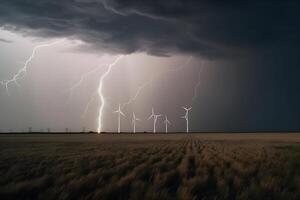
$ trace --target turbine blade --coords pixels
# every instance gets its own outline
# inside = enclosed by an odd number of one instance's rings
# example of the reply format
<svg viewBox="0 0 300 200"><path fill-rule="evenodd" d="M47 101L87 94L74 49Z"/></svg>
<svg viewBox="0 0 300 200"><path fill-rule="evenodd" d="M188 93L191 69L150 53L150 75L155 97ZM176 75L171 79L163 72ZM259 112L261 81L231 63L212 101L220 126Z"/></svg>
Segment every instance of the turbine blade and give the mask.
<svg viewBox="0 0 300 200"><path fill-rule="evenodd" d="M125 117L127 116L121 111L118 112Z"/></svg>
<svg viewBox="0 0 300 200"><path fill-rule="evenodd" d="M154 117L154 115L150 115L147 120L149 120Z"/></svg>

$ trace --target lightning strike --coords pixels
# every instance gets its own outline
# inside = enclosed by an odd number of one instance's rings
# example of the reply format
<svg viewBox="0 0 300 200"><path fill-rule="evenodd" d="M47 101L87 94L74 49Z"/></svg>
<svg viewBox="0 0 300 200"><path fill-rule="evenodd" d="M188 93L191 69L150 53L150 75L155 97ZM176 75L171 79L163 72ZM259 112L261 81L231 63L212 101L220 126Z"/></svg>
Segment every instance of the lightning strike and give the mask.
<svg viewBox="0 0 300 200"><path fill-rule="evenodd" d="M151 84L154 80L159 78L163 75L167 73L179 71L180 70L187 66L189 64L193 57L189 57L184 63L181 67L176 67L174 70L173 68L165 71L160 74L157 75L153 77L149 80L140 86L138 88L134 96L132 97L126 102L122 104L122 109L123 109L127 106L134 102L138 97L143 89L149 85L151 85Z"/></svg>
<svg viewBox="0 0 300 200"><path fill-rule="evenodd" d="M152 79L148 81L139 87L138 88L134 96L131 98L126 102L122 104L122 109L127 106L134 102L140 94L140 93L142 90L143 89L153 81L153 79Z"/></svg>
<svg viewBox="0 0 300 200"><path fill-rule="evenodd" d="M98 66L93 69L82 75L78 81L74 84L73 85L71 88L69 88L70 95L72 95L73 91L78 87L81 85L85 78L92 74L93 73L99 70L103 65L100 65Z"/></svg>
<svg viewBox="0 0 300 200"><path fill-rule="evenodd" d="M99 108L98 121L98 125L97 132L100 133L102 132L102 126L103 110L105 106L105 100L102 89L103 87L103 82L105 79L109 74L110 73L113 66L118 63L119 60L125 56L122 55L120 56L119 56L110 64L108 66L107 70L100 76L98 90L97 90L99 98L100 98L101 104Z"/></svg>
<svg viewBox="0 0 300 200"><path fill-rule="evenodd" d="M97 91L95 92L94 92L86 105L84 110L81 116L81 118L85 118L86 115L89 109L90 104L93 102L97 95Z"/></svg>
<svg viewBox="0 0 300 200"><path fill-rule="evenodd" d="M194 88L194 93L193 94L192 101L196 100L198 96L198 91L200 86L201 80L200 82L201 78L200 80L201 76L201 73L203 69L202 63L201 62L200 70L199 70L197 83Z"/></svg>
<svg viewBox="0 0 300 200"><path fill-rule="evenodd" d="M4 80L0 81L0 84L5 86L6 91L9 96L9 84L14 83L18 86L19 86L18 79L19 79L25 76L28 67L30 63L34 58L36 54L36 52L40 49L45 47L49 47L55 45L64 41L64 40L65 39L49 43L38 45L34 47L32 52L30 56L25 62L23 67L17 71L18 72L14 74L11 79Z"/></svg>
<svg viewBox="0 0 300 200"><path fill-rule="evenodd" d="M68 93L69 93L67 98L66 103L67 104L70 98L73 94L74 90L79 87L88 76L93 74L93 73L98 71L103 65L104 67L103 63L102 65L100 65L89 71L82 75L78 81L74 84L73 85L73 86L68 89ZM96 91L91 97L86 106L84 111L82 115L82 119L84 117L87 111L90 104L94 99L96 95Z"/></svg>

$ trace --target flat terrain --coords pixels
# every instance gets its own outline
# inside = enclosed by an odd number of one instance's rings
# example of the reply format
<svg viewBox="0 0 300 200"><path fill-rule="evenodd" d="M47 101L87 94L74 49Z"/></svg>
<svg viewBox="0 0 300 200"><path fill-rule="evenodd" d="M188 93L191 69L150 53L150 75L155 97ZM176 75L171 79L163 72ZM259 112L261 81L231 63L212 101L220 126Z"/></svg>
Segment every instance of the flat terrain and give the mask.
<svg viewBox="0 0 300 200"><path fill-rule="evenodd" d="M103 135L83 134L69 135L57 134L29 134L20 135L8 134L0 135L0 199L117 199L275 199L300 199L300 134L283 133L269 134L262 133L250 134L214 134L136 134L107 134Z"/></svg>

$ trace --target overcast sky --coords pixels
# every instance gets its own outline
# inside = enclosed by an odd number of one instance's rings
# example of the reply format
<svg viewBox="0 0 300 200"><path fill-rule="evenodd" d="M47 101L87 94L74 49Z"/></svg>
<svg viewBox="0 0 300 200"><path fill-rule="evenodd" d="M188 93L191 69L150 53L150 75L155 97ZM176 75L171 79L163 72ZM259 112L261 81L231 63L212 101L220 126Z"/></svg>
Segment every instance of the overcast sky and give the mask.
<svg viewBox="0 0 300 200"><path fill-rule="evenodd" d="M106 102L103 113L103 131L117 131L117 116L113 111L121 104L136 96L132 103L125 105L123 109L127 117L122 119L122 130L130 132L132 111L143 120L137 124L137 131L151 131L153 125L151 120L147 120L153 106L156 113L168 116L171 122L170 131L185 131L184 110L180 107L187 106L193 107L190 113L190 131L300 131L300 86L299 82L300 68L299 13L300 3L291 0L283 1L276 0L230 1L205 0L145 1L132 0L128 1L114 0L26 0L3 0L0 5L0 79L3 83L12 78L30 57L37 45L54 44L37 49L33 59L28 63L27 72L22 74L16 82L9 83L7 92L4 83L0 88L0 131L27 131L29 127L38 130L49 128L54 131L69 130L78 131L84 127L88 130L97 130L99 110L101 102L96 92L99 85L99 80L113 61L121 55L125 55L113 68L103 82L103 94ZM160 132L164 129L161 117L157 125ZM141 91L137 97L136 91Z"/></svg>

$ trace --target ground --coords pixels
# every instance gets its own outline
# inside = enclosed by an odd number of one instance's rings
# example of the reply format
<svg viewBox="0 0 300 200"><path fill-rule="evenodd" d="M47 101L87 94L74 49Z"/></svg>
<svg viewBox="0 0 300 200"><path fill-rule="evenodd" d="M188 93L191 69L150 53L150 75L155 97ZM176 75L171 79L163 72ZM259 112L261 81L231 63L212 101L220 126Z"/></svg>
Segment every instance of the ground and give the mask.
<svg viewBox="0 0 300 200"><path fill-rule="evenodd" d="M114 199L232 199L300 199L300 134L294 133L288 133L222 134L207 134L107 134L103 135L91 134L32 134L22 135L8 134L0 135L0 199Z"/></svg>

